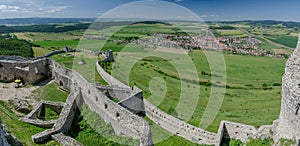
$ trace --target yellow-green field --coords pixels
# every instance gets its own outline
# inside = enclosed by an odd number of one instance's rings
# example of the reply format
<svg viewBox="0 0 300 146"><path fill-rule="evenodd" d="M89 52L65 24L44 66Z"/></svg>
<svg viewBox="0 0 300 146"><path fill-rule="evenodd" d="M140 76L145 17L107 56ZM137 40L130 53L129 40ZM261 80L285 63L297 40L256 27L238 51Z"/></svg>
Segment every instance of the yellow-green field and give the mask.
<svg viewBox="0 0 300 146"><path fill-rule="evenodd" d="M236 36L240 37L249 36L242 31L240 30L222 30L218 29L220 30L215 30L222 36L234 36L238 37Z"/></svg>

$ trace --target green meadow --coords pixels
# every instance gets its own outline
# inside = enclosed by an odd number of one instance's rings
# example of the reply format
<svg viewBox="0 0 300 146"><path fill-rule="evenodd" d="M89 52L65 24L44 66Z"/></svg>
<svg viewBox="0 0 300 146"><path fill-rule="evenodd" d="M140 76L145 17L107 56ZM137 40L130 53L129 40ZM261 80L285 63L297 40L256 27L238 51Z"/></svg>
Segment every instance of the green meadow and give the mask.
<svg viewBox="0 0 300 146"><path fill-rule="evenodd" d="M296 48L297 42L298 42L298 38L297 36L281 35L282 36L267 37L269 39L274 42L278 43L279 44L283 44L281 45L287 46L291 48Z"/></svg>
<svg viewBox="0 0 300 146"><path fill-rule="evenodd" d="M221 120L226 120L248 124L258 127L265 124L271 124L273 120L278 118L280 109L281 91L281 78L284 72L285 59L262 57L247 56L224 54L227 75L226 80L227 80L226 89L223 102L219 111L212 124L206 129L216 133ZM129 77L129 84L138 86L140 88L144 91L145 98L150 98L153 94L150 89L151 81L154 78L160 78L164 80L167 87L167 90L163 99L158 106L164 111L172 115L180 117L180 115L176 115L176 108L179 102L181 91L181 80L178 73L169 61L155 57L149 57L139 61L131 68ZM197 50L189 53L189 57L191 57L196 67L198 76L199 77L200 93L197 105L193 112L192 117L187 122L198 127L211 94L211 87L218 84L218 80L213 82L209 64L203 51ZM114 69L114 76L125 82L124 78L122 76L125 71L120 66L118 59L115 64L107 70ZM185 90L189 90L195 87L195 83L191 82ZM157 91L164 91L164 88L157 84L156 83ZM150 102L157 103L151 99L150 99Z"/></svg>

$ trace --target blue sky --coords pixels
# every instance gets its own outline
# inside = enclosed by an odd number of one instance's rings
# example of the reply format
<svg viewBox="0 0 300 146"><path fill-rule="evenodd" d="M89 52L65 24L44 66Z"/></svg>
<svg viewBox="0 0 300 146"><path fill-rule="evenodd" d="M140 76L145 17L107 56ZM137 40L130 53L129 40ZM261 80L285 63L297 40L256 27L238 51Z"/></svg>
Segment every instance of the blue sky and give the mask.
<svg viewBox="0 0 300 146"><path fill-rule="evenodd" d="M178 4L189 9L205 20L267 20L300 21L300 0L166 0L166 1ZM35 17L97 17L114 8L123 4L134 2L133 0L58 0L0 0L0 18L12 18ZM166 7L166 11L169 11Z"/></svg>

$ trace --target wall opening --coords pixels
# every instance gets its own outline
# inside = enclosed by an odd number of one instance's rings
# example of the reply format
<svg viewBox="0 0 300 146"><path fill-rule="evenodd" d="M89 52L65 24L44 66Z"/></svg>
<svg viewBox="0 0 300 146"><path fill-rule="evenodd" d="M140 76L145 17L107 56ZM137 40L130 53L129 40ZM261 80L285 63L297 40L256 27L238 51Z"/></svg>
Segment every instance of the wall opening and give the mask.
<svg viewBox="0 0 300 146"><path fill-rule="evenodd" d="M59 81L59 86L63 86L63 82L61 81Z"/></svg>
<svg viewBox="0 0 300 146"><path fill-rule="evenodd" d="M118 112L116 112L116 117L119 117L120 115L120 113Z"/></svg>
<svg viewBox="0 0 300 146"><path fill-rule="evenodd" d="M105 109L109 108L108 107L108 105L106 104L104 104Z"/></svg>

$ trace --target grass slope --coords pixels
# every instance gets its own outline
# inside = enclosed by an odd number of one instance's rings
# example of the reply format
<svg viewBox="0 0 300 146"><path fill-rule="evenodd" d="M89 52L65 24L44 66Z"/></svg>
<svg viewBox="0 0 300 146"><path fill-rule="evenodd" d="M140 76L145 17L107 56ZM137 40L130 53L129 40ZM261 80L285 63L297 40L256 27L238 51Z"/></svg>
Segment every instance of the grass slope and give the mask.
<svg viewBox="0 0 300 146"><path fill-rule="evenodd" d="M265 57L245 56L224 54L227 74L227 88L224 101L218 114L213 123L209 126L207 130L215 132L217 131L220 121L225 120L258 126L266 124L271 124L273 120L277 119L280 111L281 87L281 78L284 72L285 59L273 58ZM181 84L176 69L167 61L153 57L137 62L131 70L130 79L130 85L135 85L144 90L144 94L146 98L150 97L152 95L149 89L150 82L155 76L165 80L167 87L166 95L163 100L159 105L159 108L170 114L176 115L176 107L180 98L180 94ZM194 114L188 122L198 127L209 98L211 85L212 84L216 84L211 82L210 70L209 65L203 52L201 51L194 51L188 55L190 55L196 65L201 84L200 89L200 94L197 106L193 112ZM158 84L157 88L161 88ZM120 77L116 76L117 78L121 79Z"/></svg>
<svg viewBox="0 0 300 146"><path fill-rule="evenodd" d="M56 83L52 83L41 87L37 89L32 92L31 96L36 97L36 98L50 101L59 102L65 102L69 94L69 93L59 89L59 87Z"/></svg>

